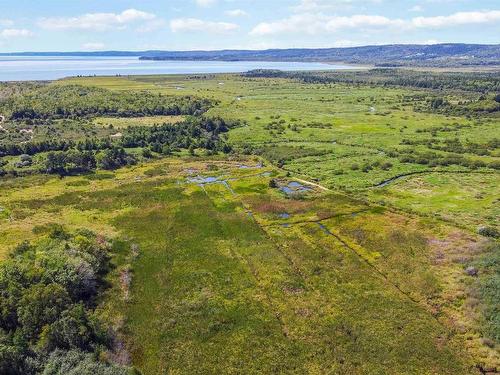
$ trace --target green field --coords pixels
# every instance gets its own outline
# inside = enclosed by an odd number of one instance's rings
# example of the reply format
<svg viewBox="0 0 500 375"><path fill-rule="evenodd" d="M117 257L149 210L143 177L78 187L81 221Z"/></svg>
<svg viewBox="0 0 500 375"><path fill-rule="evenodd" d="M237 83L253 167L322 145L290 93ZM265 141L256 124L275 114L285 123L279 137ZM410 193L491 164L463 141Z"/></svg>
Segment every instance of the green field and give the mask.
<svg viewBox="0 0 500 375"><path fill-rule="evenodd" d="M169 123L174 124L182 121L184 117L180 116L148 116L146 117L131 118L123 117L98 117L94 119L94 124L101 127L105 127L119 129L126 128L130 126L150 126L159 125L165 123Z"/></svg>
<svg viewBox="0 0 500 375"><path fill-rule="evenodd" d="M148 374L479 374L500 368L498 310L498 239L478 234L479 226L498 231L500 185L498 171L498 112L460 115L420 109L435 92L425 89L388 87L374 84L308 83L289 79L244 77L237 75L171 76L76 78L53 82L52 87L79 85L121 92L139 92L210 99L212 104L204 118L237 120L218 136L233 148L225 154L198 147L145 154L140 143L125 149L137 158L135 165L73 176L58 177L39 172L48 152L33 155L34 164L0 179L0 255L4 260L21 240L35 241L47 234L45 228L61 223L70 233L85 227L110 239L113 245L109 286L99 298L96 311L124 345L109 348L107 355ZM79 120L97 136L105 138L134 127L145 133L164 124L185 127L184 117L158 116L89 116ZM51 126L75 141L89 137L58 120L45 126L34 126L34 137L44 138ZM437 159L455 158L459 150L466 163L435 163ZM20 156L5 156L7 168L15 168ZM5 121L6 129L28 125L21 121ZM458 101L460 92L447 91L448 101ZM479 274L471 276L464 271L472 266Z"/></svg>
<svg viewBox="0 0 500 375"><path fill-rule="evenodd" d="M499 196L498 173L488 168L484 168L486 182L477 184L478 172L457 165L439 166L401 162L397 156L391 156L393 152L408 148L402 144L403 139L420 140L432 139L442 142L457 138L463 141L486 142L497 139L500 120L497 114L473 118L414 111L412 104L403 100L405 96L411 97L426 91L372 86L351 87L344 84L318 85L280 79L251 79L230 75L218 75L195 80L181 76L120 78L72 79L57 84L77 83L117 90L147 90L173 95L195 95L220 101L219 105L209 110L208 115L245 120L248 125L229 131L229 142L240 147L248 146L274 162L284 159L283 169L308 179L317 179L325 186L379 199L378 190L372 187L393 177L407 173L426 171L461 171L474 173L456 174L454 181L466 181L465 186L475 185L469 189L465 187L459 198L466 204L456 204L442 194L436 194L431 201L426 195L416 193L413 197L390 194L388 200L397 207L426 214L430 212L441 211L455 214L460 210L466 217L470 206L485 208L475 213L476 220L456 221L474 230L481 224L498 226L498 211L495 198ZM486 163L497 161L499 153L497 148L489 155L465 154L468 158ZM410 148L423 153L431 150L424 145ZM270 122L278 122L282 129L267 129ZM481 196L489 197L478 207L476 201ZM372 166L369 171L362 170L365 165ZM450 154L437 150L437 154ZM438 180L445 175L437 174ZM385 164L391 167L381 168Z"/></svg>
<svg viewBox="0 0 500 375"><path fill-rule="evenodd" d="M433 249L428 247L424 234L417 232L418 222L399 223L405 218L345 196L313 190L302 200L290 200L282 193L269 187L268 168L240 169L240 162L182 162L171 160L120 171L112 179L94 180L78 177L61 180L30 180L31 188L43 193L36 199L21 199L17 188L3 189L1 204L7 206L14 220L10 227L1 229L3 233L17 233L17 237L31 237L32 224L61 223L69 227L89 227L120 238L127 254L133 244L139 248L139 256L132 262L133 280L130 300L123 300L119 286L111 292L103 310L117 325L123 319L126 323L122 329L130 348L134 364L146 374L169 372L230 373L237 371L252 373L272 372L303 373L345 372L354 373L402 373L466 373L472 362L460 347L464 336L455 334L445 325L444 312L431 309L431 302L442 299L443 286L434 273L429 259ZM215 183L201 186L187 181L189 168L221 179L229 184ZM117 267L124 267L129 258L117 259ZM207 172L207 164L218 166L214 172ZM388 220L398 224L398 229L388 227ZM442 226L439 236L451 230ZM283 212L291 215L282 220Z"/></svg>

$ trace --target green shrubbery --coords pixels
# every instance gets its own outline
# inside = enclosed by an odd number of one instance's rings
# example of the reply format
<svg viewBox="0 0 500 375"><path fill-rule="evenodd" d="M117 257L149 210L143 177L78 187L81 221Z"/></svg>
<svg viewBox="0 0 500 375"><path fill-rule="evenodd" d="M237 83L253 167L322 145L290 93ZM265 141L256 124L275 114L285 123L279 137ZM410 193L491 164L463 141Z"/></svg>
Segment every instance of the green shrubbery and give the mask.
<svg viewBox="0 0 500 375"><path fill-rule="evenodd" d="M100 362L94 353L89 353L78 350L70 350L68 351L56 350L49 356L42 375L125 375L129 375L138 374L138 372L120 367L112 364Z"/></svg>
<svg viewBox="0 0 500 375"><path fill-rule="evenodd" d="M459 154L454 154L442 155L431 151L421 152L410 150L403 150L399 155L399 160L403 163L408 163L426 165L431 167L457 165L472 169L485 168L489 168L498 170L500 168L500 164L496 161L494 161L487 163L481 160L474 160L463 156Z"/></svg>
<svg viewBox="0 0 500 375"><path fill-rule="evenodd" d="M72 236L56 225L51 231L49 235L36 244L24 242L13 251L9 259L0 265L0 374L82 374L75 369L111 369L97 374L123 374L125 370L110 372L113 367L100 363L94 355L109 348L110 343L106 329L95 315L93 309L99 293L105 286L104 278L110 267L107 241L87 231L80 231ZM63 364L66 371L61 371Z"/></svg>
<svg viewBox="0 0 500 375"><path fill-rule="evenodd" d="M144 157L148 159L152 157L151 151L165 155L170 155L173 151L186 150L204 149L211 153L223 152L228 153L233 150L224 140L221 135L233 127L239 126L239 122L227 122L220 118L190 117L181 123L147 127L131 127L123 131L122 137L113 141L108 138L99 139L95 138L90 138L77 142L66 140L50 140L39 142L29 142L21 144L14 144L0 145L0 156L11 155L21 155L20 163L24 166L31 165L31 156L39 153L48 152L44 160L44 165L41 169L43 173L56 174L63 176L92 172L97 168L112 170L127 165L133 164L137 161L134 156L126 152L126 148L142 148ZM7 173L0 164L0 175Z"/></svg>
<svg viewBox="0 0 500 375"><path fill-rule="evenodd" d="M118 147L114 147L109 149L105 150L97 155L97 164L101 169L108 170L114 170L126 165L136 164L136 159L131 155L125 152L123 148Z"/></svg>
<svg viewBox="0 0 500 375"><path fill-rule="evenodd" d="M500 233L496 228L487 226L482 226L478 228L478 234L483 235L481 236L496 238L500 238Z"/></svg>
<svg viewBox="0 0 500 375"><path fill-rule="evenodd" d="M200 115L208 110L212 104L208 99L199 99L192 97L172 97L146 91L140 92L134 91L116 92L100 88L77 86L79 85L57 86L52 85L40 87L23 92L23 95L13 95L0 102L0 110L12 120L52 119L57 118L80 118L90 116L112 116L129 117L167 115Z"/></svg>
<svg viewBox="0 0 500 375"><path fill-rule="evenodd" d="M261 77L270 78L280 78L295 79L307 83L325 84L336 83L361 84L391 86L396 86L443 90L446 89L456 89L475 92L498 92L500 89L500 78L494 73L483 72L463 73L459 72L449 73L435 73L414 71L393 69L373 69L365 71L359 71L345 72L341 71L323 72L287 72L279 70L256 69L243 74L244 77L248 77L257 78Z"/></svg>
<svg viewBox="0 0 500 375"><path fill-rule="evenodd" d="M89 151L70 150L66 152L51 152L47 154L45 165L45 171L50 174L69 175L73 174L89 172L95 169L97 164L93 153Z"/></svg>

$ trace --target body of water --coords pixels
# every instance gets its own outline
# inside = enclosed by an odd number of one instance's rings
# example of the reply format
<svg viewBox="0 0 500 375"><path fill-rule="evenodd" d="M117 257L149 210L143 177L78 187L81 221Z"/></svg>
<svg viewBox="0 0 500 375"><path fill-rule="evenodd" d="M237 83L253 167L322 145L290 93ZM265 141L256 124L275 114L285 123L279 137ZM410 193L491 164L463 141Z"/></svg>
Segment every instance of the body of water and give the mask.
<svg viewBox="0 0 500 375"><path fill-rule="evenodd" d="M352 66L315 63L242 61L231 62L215 61L160 61L140 60L134 57L40 57L36 56L10 57L0 56L0 81L52 80L74 76L94 76L133 75L168 74L224 73L240 73L255 69L275 69L293 71L318 70L339 70L352 69Z"/></svg>

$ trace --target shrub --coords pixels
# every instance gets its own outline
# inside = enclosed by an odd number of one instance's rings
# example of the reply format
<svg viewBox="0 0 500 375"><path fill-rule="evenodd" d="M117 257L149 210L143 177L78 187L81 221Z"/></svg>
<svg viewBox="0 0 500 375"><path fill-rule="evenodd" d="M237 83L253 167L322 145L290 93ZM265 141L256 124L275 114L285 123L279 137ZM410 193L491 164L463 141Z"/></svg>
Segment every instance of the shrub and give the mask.
<svg viewBox="0 0 500 375"><path fill-rule="evenodd" d="M26 154L21 154L19 160L15 165L18 168L22 168L26 167L31 166L33 162L31 156Z"/></svg>
<svg viewBox="0 0 500 375"><path fill-rule="evenodd" d="M153 155L150 149L148 148L143 148L142 151L142 156L147 159L149 159L153 157Z"/></svg>
<svg viewBox="0 0 500 375"><path fill-rule="evenodd" d="M500 169L500 161L493 161L489 163L488 166L490 168L498 170Z"/></svg>
<svg viewBox="0 0 500 375"><path fill-rule="evenodd" d="M62 176L75 174L89 172L93 171L96 167L96 160L93 153L90 151L81 151L73 149L68 151L54 152L47 153L45 164L45 171L50 174L58 174Z"/></svg>
<svg viewBox="0 0 500 375"><path fill-rule="evenodd" d="M486 226L482 226L478 228L478 234L479 234L486 237L499 238L500 236L500 232L495 228Z"/></svg>
<svg viewBox="0 0 500 375"><path fill-rule="evenodd" d="M126 165L135 164L136 160L133 156L125 152L125 150L121 147L113 147L113 148L103 151L98 157L97 163L99 167L105 170L114 170Z"/></svg>
<svg viewBox="0 0 500 375"><path fill-rule="evenodd" d="M85 374L92 369L97 374L125 374L125 370L90 359L109 345L108 335L94 315L92 306L100 288L105 286L104 277L109 267L109 258L106 244L89 231L80 231L75 235L70 235L59 227L54 227L50 233L36 244L22 243L11 254L11 258L0 264L0 374L31 375L42 373L53 374ZM60 350L84 350L90 353L72 363L73 355L61 362L64 355ZM62 367L56 364L64 363L72 366Z"/></svg>
<svg viewBox="0 0 500 375"><path fill-rule="evenodd" d="M379 167L383 170L390 170L393 166L393 164L389 162L385 162Z"/></svg>
<svg viewBox="0 0 500 375"><path fill-rule="evenodd" d="M94 354L88 353L78 350L62 351L64 350L57 350L51 354L43 370L42 375L133 375L132 371L107 363L100 362Z"/></svg>

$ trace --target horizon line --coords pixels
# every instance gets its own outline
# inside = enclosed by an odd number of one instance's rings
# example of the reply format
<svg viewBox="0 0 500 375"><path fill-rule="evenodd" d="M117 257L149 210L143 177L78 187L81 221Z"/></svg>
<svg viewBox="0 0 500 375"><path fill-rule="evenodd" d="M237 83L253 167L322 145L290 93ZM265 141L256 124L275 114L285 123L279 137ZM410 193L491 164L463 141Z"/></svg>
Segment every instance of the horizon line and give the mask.
<svg viewBox="0 0 500 375"><path fill-rule="evenodd" d="M335 47L319 47L315 48L311 47L288 47L278 48L256 49L235 49L231 48L217 49L196 49L178 50L158 49L136 50L123 50L119 49L99 50L82 50L60 51L22 51L0 52L0 55L10 55L36 53L39 54L48 54L52 53L57 54L75 54L79 53L84 54L113 53L134 53L157 52L167 52L171 53L184 52L214 52L237 51L252 51L256 52L261 51L308 50L341 50L371 47L384 47L407 46L432 46L455 45L484 46L493 47L500 46L500 43L495 44L471 43L465 43L459 42L445 43L403 43L381 44L371 44L355 46Z"/></svg>

